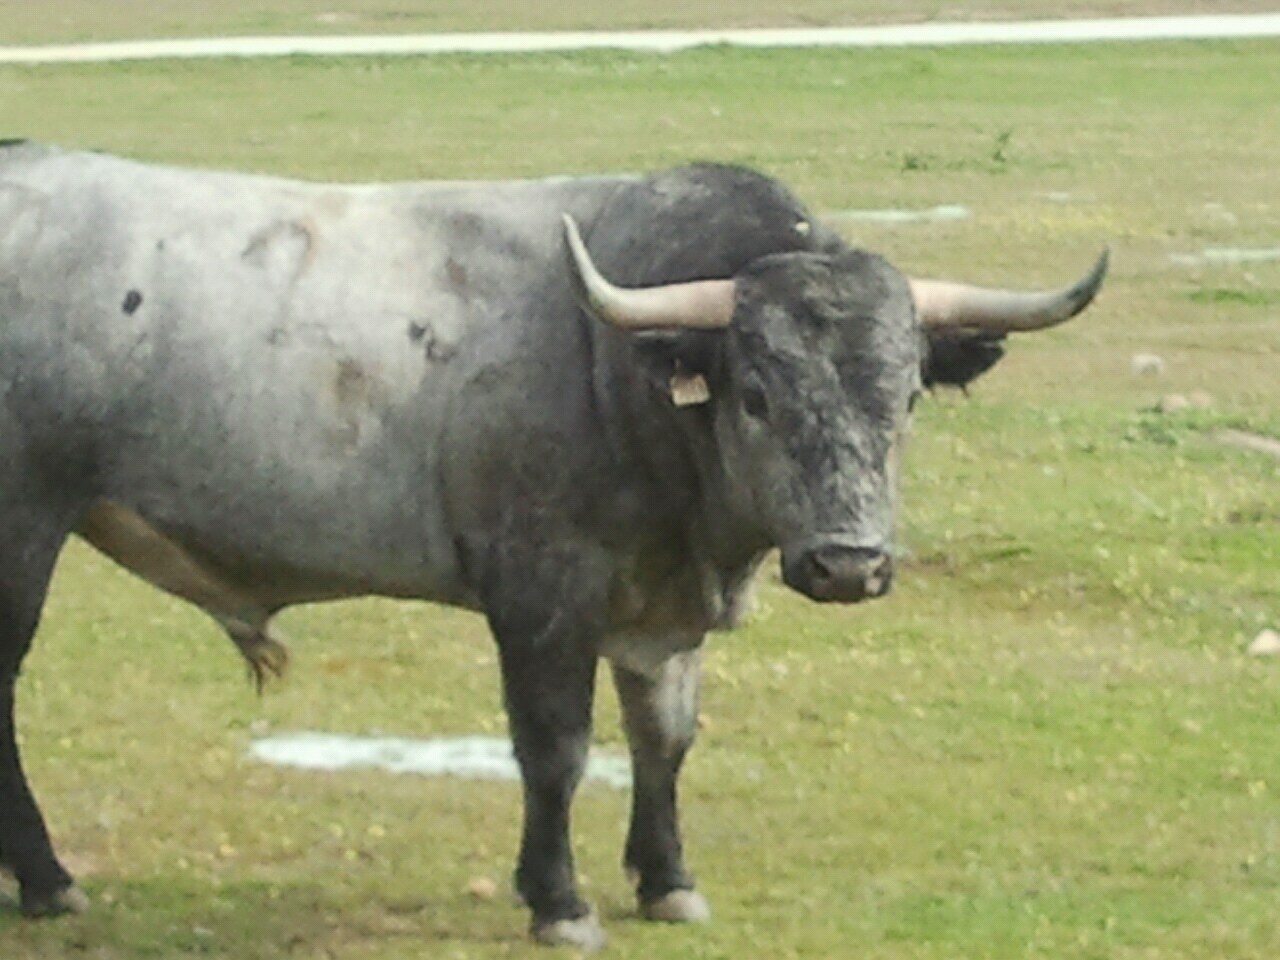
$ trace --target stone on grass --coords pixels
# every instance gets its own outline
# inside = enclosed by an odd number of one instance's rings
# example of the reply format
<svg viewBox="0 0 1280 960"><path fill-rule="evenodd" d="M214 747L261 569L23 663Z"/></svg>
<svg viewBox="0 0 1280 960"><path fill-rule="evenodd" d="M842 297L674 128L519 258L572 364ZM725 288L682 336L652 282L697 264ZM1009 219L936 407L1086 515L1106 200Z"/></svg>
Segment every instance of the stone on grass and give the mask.
<svg viewBox="0 0 1280 960"><path fill-rule="evenodd" d="M1280 656L1280 632L1264 628L1250 644L1248 648L1248 653L1254 656Z"/></svg>
<svg viewBox="0 0 1280 960"><path fill-rule="evenodd" d="M1156 411L1163 414L1171 414L1191 410L1210 410L1214 404L1212 396L1205 391L1199 390L1186 394L1175 393L1164 395L1156 405Z"/></svg>
<svg viewBox="0 0 1280 960"><path fill-rule="evenodd" d="M1157 376L1163 373L1165 369L1165 362L1163 358L1157 355L1149 353L1140 353L1133 355L1131 361L1131 369L1136 374L1150 376Z"/></svg>

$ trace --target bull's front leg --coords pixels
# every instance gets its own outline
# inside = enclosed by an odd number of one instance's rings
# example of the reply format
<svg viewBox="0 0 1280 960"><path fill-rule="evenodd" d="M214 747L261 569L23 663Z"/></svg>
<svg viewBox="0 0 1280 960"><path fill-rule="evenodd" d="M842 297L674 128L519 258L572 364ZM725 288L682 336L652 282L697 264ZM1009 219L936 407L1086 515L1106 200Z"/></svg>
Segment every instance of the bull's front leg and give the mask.
<svg viewBox="0 0 1280 960"><path fill-rule="evenodd" d="M533 912L532 934L539 942L594 950L604 945L604 933L594 912L578 893L569 833L571 801L585 766L590 736L597 657L593 646L577 629L550 627L531 629L493 621L499 645L505 699L515 751L524 785L524 825L515 879L517 891Z"/></svg>
<svg viewBox="0 0 1280 960"><path fill-rule="evenodd" d="M694 888L694 880L684 867L677 808L677 781L682 762L696 735L700 655L696 649L672 656L655 669L638 673L615 661L612 667L623 711L633 764L633 807L624 858L625 868L638 879L637 893L642 914L648 919L670 922L702 922L711 918L708 903Z"/></svg>

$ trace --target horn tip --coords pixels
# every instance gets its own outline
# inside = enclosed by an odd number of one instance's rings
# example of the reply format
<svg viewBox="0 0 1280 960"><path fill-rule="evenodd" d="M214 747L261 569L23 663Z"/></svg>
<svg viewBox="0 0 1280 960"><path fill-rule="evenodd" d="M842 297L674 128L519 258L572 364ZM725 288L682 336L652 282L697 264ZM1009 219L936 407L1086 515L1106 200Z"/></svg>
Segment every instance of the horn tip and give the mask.
<svg viewBox="0 0 1280 960"><path fill-rule="evenodd" d="M1109 270L1111 255L1111 246L1108 244L1103 247L1093 269L1092 274L1097 276L1099 280L1104 279Z"/></svg>
<svg viewBox="0 0 1280 960"><path fill-rule="evenodd" d="M1097 295L1109 271L1111 253L1111 249L1108 244L1103 249L1088 274L1074 286L1071 292L1072 308L1070 316L1074 316L1090 305Z"/></svg>

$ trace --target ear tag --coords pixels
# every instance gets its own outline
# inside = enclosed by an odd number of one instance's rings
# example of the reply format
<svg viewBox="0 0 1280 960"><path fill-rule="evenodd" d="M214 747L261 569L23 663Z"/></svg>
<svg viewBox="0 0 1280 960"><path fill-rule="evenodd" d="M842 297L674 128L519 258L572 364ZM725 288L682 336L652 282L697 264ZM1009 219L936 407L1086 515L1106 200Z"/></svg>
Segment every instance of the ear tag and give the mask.
<svg viewBox="0 0 1280 960"><path fill-rule="evenodd" d="M700 374L677 373L671 377L669 384L672 401L676 407L683 407L703 404L710 400L711 394L706 379Z"/></svg>

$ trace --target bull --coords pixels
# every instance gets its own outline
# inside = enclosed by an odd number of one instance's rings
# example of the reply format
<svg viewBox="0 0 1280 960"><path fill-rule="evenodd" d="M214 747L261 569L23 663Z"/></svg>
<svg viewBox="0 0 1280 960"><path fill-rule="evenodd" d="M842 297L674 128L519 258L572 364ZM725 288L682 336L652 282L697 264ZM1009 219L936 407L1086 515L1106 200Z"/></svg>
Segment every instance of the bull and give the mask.
<svg viewBox="0 0 1280 960"><path fill-rule="evenodd" d="M694 738L700 646L707 632L734 624L748 583L770 549L780 548L784 582L814 601L854 602L885 595L893 578L894 459L912 402L929 383L966 383L1000 358L1002 336L1074 317L1095 297L1106 271L1106 254L1083 280L1061 291L1018 293L907 278L878 255L849 247L774 180L744 169L703 164L651 174L517 182L342 186L170 168L16 142L0 150L0 865L16 876L27 915L83 910L87 901L57 857L20 763L13 715L15 678L33 637L55 558L72 532L158 587L198 605L224 627L258 679L283 670L287 655L270 622L286 606L370 594L457 605L484 613L497 643L506 710L523 783L524 824L515 877L538 941L592 948L604 942L601 926L575 885L568 810L587 755L597 661L608 659L622 706L635 778L625 855L644 917L673 922L705 920L710 912L685 865L677 819L677 774Z"/></svg>

